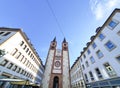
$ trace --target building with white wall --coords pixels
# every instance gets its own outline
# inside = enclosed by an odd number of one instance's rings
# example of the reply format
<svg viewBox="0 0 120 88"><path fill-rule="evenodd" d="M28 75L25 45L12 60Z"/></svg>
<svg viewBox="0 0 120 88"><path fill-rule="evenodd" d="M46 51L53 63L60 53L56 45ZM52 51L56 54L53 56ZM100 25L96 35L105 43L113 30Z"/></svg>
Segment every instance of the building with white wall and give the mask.
<svg viewBox="0 0 120 88"><path fill-rule="evenodd" d="M2 27L1 29L0 27L0 51L4 51L3 54L5 51L5 55L2 55L2 53L0 53L0 78L20 79L24 80L28 80L32 83L34 84L38 84L40 85L41 83L44 71L44 67L40 58L38 54L31 43L28 37L19 29L10 28L6 28ZM9 84L4 82L0 82L0 85L4 87L10 86Z"/></svg>
<svg viewBox="0 0 120 88"><path fill-rule="evenodd" d="M71 87L74 88L86 88L85 82L83 76L82 69L80 64L80 60L79 57L78 57L72 66L70 71L71 79Z"/></svg>
<svg viewBox="0 0 120 88"><path fill-rule="evenodd" d="M73 85L73 88L79 88L81 87L77 87L78 81L81 77L78 77L77 74L78 70L81 68L82 70L83 77L83 81L85 81L85 84L87 88L120 88L120 9L115 9L102 26L97 28L96 30L96 34L90 38L90 43L89 41L86 45L86 47L84 47L82 52L81 52L79 57L72 66L71 69L71 85ZM80 67L79 69L79 65L81 65ZM79 76L81 73L78 74ZM77 62L81 61L80 62L80 63ZM74 76L75 75L77 76Z"/></svg>
<svg viewBox="0 0 120 88"><path fill-rule="evenodd" d="M86 85L93 88L120 88L120 9L115 9L106 21L102 26L97 28L96 31L96 35L92 36L90 42L88 42L81 53L80 57L80 61L82 68L83 73L85 81L86 81Z"/></svg>

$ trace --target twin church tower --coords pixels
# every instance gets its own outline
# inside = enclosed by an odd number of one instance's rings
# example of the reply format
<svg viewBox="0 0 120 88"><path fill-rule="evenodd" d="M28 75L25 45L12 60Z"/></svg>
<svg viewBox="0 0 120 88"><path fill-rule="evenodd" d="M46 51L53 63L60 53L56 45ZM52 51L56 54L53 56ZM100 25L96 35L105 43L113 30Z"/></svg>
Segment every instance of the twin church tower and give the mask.
<svg viewBox="0 0 120 88"><path fill-rule="evenodd" d="M70 88L70 63L69 58L68 45L68 41L67 43L65 37L62 43L62 49L56 49L57 43L56 38L54 38L53 41L51 41L50 47L48 53L47 59L45 65L45 69L44 76L42 82L42 88Z"/></svg>

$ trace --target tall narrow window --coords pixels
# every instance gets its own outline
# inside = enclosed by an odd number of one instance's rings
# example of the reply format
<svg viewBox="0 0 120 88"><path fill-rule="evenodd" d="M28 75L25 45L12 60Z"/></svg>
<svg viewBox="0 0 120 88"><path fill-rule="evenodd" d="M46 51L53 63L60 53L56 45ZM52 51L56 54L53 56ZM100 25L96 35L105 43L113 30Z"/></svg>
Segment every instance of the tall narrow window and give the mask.
<svg viewBox="0 0 120 88"><path fill-rule="evenodd" d="M10 34L12 32L8 32L3 35L4 36L6 36Z"/></svg>
<svg viewBox="0 0 120 88"><path fill-rule="evenodd" d="M108 41L105 45L108 50L110 51L114 49L115 48L116 48L115 44L110 41Z"/></svg>
<svg viewBox="0 0 120 88"><path fill-rule="evenodd" d="M0 64L2 66L6 66L8 62L8 60L3 60Z"/></svg>
<svg viewBox="0 0 120 88"><path fill-rule="evenodd" d="M24 60L23 64L25 64L27 62L27 58L24 58Z"/></svg>
<svg viewBox="0 0 120 88"><path fill-rule="evenodd" d="M17 67L16 64L12 69L14 72L17 68Z"/></svg>
<svg viewBox="0 0 120 88"><path fill-rule="evenodd" d="M120 29L117 33L120 37Z"/></svg>
<svg viewBox="0 0 120 88"><path fill-rule="evenodd" d="M82 65L83 71L85 69L84 65Z"/></svg>
<svg viewBox="0 0 120 88"><path fill-rule="evenodd" d="M22 55L20 61L22 62L24 58L24 55Z"/></svg>
<svg viewBox="0 0 120 88"><path fill-rule="evenodd" d="M95 42L92 44L93 49L95 49L97 46Z"/></svg>
<svg viewBox="0 0 120 88"><path fill-rule="evenodd" d="M84 56L83 54L85 60L86 56L84 53Z"/></svg>
<svg viewBox="0 0 120 88"><path fill-rule="evenodd" d="M86 67L89 67L89 65L88 61L84 62L86 63Z"/></svg>
<svg viewBox="0 0 120 88"><path fill-rule="evenodd" d="M21 68L18 68L16 72L19 73L21 70Z"/></svg>
<svg viewBox="0 0 120 88"><path fill-rule="evenodd" d="M23 46L24 42L25 41L21 41L20 46Z"/></svg>
<svg viewBox="0 0 120 88"><path fill-rule="evenodd" d="M14 56L17 52L18 50L16 48L11 52L11 56L12 54Z"/></svg>
<svg viewBox="0 0 120 88"><path fill-rule="evenodd" d="M31 53L31 51L29 51L28 55L32 54Z"/></svg>
<svg viewBox="0 0 120 88"><path fill-rule="evenodd" d="M98 57L98 58L102 58L103 56L103 54L99 49L96 53Z"/></svg>
<svg viewBox="0 0 120 88"><path fill-rule="evenodd" d="M110 65L109 63L105 63L104 66L107 72L110 77L116 76L116 74L114 70Z"/></svg>
<svg viewBox="0 0 120 88"><path fill-rule="evenodd" d="M89 74L92 81L94 80L94 78L92 72L90 70Z"/></svg>
<svg viewBox="0 0 120 88"><path fill-rule="evenodd" d="M11 69L13 65L13 63L11 63L6 67L9 69Z"/></svg>
<svg viewBox="0 0 120 88"><path fill-rule="evenodd" d="M4 33L5 32L0 32L0 35Z"/></svg>
<svg viewBox="0 0 120 88"><path fill-rule="evenodd" d="M18 52L15 57L17 59L21 56L21 52Z"/></svg>
<svg viewBox="0 0 120 88"><path fill-rule="evenodd" d="M120 56L116 57L116 58L120 64Z"/></svg>
<svg viewBox="0 0 120 88"><path fill-rule="evenodd" d="M86 82L88 82L88 79L87 74L84 74Z"/></svg>
<svg viewBox="0 0 120 88"><path fill-rule="evenodd" d="M82 58L80 58L81 63L82 62Z"/></svg>
<svg viewBox="0 0 120 88"><path fill-rule="evenodd" d="M100 40L103 40L105 37L101 32L98 36Z"/></svg>
<svg viewBox="0 0 120 88"><path fill-rule="evenodd" d="M95 60L93 56L91 56L90 59L92 64L95 63Z"/></svg>
<svg viewBox="0 0 120 88"><path fill-rule="evenodd" d="M98 78L100 78L101 80L102 76L102 75L99 69L100 68L96 68L95 70L98 76Z"/></svg>
<svg viewBox="0 0 120 88"><path fill-rule="evenodd" d="M25 50L27 46L26 44L23 49Z"/></svg>
<svg viewBox="0 0 120 88"><path fill-rule="evenodd" d="M88 48L87 52L89 55L91 53L89 49Z"/></svg>
<svg viewBox="0 0 120 88"><path fill-rule="evenodd" d="M27 48L26 53L29 51L29 48Z"/></svg>

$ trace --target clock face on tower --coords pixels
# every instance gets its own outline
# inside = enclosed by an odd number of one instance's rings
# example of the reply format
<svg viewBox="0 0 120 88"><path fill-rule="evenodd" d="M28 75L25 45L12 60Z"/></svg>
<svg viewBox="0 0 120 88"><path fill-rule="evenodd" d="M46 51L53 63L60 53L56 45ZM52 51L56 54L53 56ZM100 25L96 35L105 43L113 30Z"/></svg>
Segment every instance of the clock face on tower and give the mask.
<svg viewBox="0 0 120 88"><path fill-rule="evenodd" d="M55 61L55 65L56 67L60 67L60 63L61 65L60 61Z"/></svg>

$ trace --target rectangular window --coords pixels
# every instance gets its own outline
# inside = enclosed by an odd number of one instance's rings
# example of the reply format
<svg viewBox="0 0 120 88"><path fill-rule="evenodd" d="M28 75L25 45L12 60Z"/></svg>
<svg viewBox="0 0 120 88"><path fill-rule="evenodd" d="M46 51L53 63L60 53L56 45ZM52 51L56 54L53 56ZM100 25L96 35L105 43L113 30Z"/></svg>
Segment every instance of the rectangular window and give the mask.
<svg viewBox="0 0 120 88"><path fill-rule="evenodd" d="M23 64L25 64L27 62L27 58L24 58L24 60Z"/></svg>
<svg viewBox="0 0 120 88"><path fill-rule="evenodd" d="M18 68L16 72L19 73L21 69L22 68Z"/></svg>
<svg viewBox="0 0 120 88"><path fill-rule="evenodd" d="M108 43L105 43L106 48L110 51L114 49L115 48L116 48L115 44L110 41L106 42Z"/></svg>
<svg viewBox="0 0 120 88"><path fill-rule="evenodd" d="M111 22L107 25L112 29L115 28L117 26L118 22L114 20L110 21Z"/></svg>
<svg viewBox="0 0 120 88"><path fill-rule="evenodd" d="M89 65L88 61L84 62L86 63L86 67L89 67Z"/></svg>
<svg viewBox="0 0 120 88"><path fill-rule="evenodd" d="M21 41L20 46L23 46L24 42L25 41Z"/></svg>
<svg viewBox="0 0 120 88"><path fill-rule="evenodd" d="M29 51L28 55L32 54L31 53L31 51Z"/></svg>
<svg viewBox="0 0 120 88"><path fill-rule="evenodd" d="M82 58L80 58L81 63L82 62Z"/></svg>
<svg viewBox="0 0 120 88"><path fill-rule="evenodd" d="M91 53L89 49L88 48L87 52L89 55Z"/></svg>
<svg viewBox="0 0 120 88"><path fill-rule="evenodd" d="M103 78L101 73L99 69L100 68L96 68L95 70L98 76L98 78L101 78L99 79Z"/></svg>
<svg viewBox="0 0 120 88"><path fill-rule="evenodd" d="M93 56L91 57L90 58L92 64L95 63L95 60Z"/></svg>
<svg viewBox="0 0 120 88"><path fill-rule="evenodd" d="M92 46L94 50L97 46L94 42L92 45Z"/></svg>
<svg viewBox="0 0 120 88"><path fill-rule="evenodd" d="M98 57L98 58L102 58L103 56L103 54L99 49L96 53Z"/></svg>
<svg viewBox="0 0 120 88"><path fill-rule="evenodd" d="M8 60L3 60L0 64L2 66L6 66L8 62Z"/></svg>
<svg viewBox="0 0 120 88"><path fill-rule="evenodd" d="M5 32L0 32L0 35L4 33Z"/></svg>
<svg viewBox="0 0 120 88"><path fill-rule="evenodd" d="M24 70L22 70L21 73L22 75L24 72Z"/></svg>
<svg viewBox="0 0 120 88"><path fill-rule="evenodd" d="M21 56L21 52L18 52L15 57L17 59Z"/></svg>
<svg viewBox="0 0 120 88"><path fill-rule="evenodd" d="M114 70L110 65L109 63L105 63L104 66L107 72L110 77L116 76L116 74Z"/></svg>
<svg viewBox="0 0 120 88"><path fill-rule="evenodd" d="M84 65L82 65L83 71L85 69Z"/></svg>
<svg viewBox="0 0 120 88"><path fill-rule="evenodd" d="M24 55L22 55L20 61L22 62L24 58Z"/></svg>
<svg viewBox="0 0 120 88"><path fill-rule="evenodd" d="M16 48L11 52L11 56L12 54L14 56L17 52L18 50Z"/></svg>
<svg viewBox="0 0 120 88"><path fill-rule="evenodd" d="M29 51L29 48L27 48L26 53Z"/></svg>
<svg viewBox="0 0 120 88"><path fill-rule="evenodd" d="M94 80L94 78L92 72L90 70L89 74L92 81Z"/></svg>
<svg viewBox="0 0 120 88"><path fill-rule="evenodd" d="M6 36L10 34L12 32L8 32L3 35L4 36Z"/></svg>
<svg viewBox="0 0 120 88"><path fill-rule="evenodd" d="M12 69L14 72L17 68L17 67L16 64Z"/></svg>
<svg viewBox="0 0 120 88"><path fill-rule="evenodd" d="M101 32L98 36L101 41L105 38L105 37Z"/></svg>
<svg viewBox="0 0 120 88"><path fill-rule="evenodd" d="M23 49L25 50L27 46L25 45Z"/></svg>
<svg viewBox="0 0 120 88"><path fill-rule="evenodd" d="M84 56L83 54L85 60L86 56L84 53Z"/></svg>
<svg viewBox="0 0 120 88"><path fill-rule="evenodd" d="M120 29L117 33L120 37Z"/></svg>
<svg viewBox="0 0 120 88"><path fill-rule="evenodd" d="M11 63L6 67L9 69L11 69L13 65L13 63Z"/></svg>
<svg viewBox="0 0 120 88"><path fill-rule="evenodd" d="M88 82L88 79L87 74L84 75L85 77L86 82Z"/></svg>
<svg viewBox="0 0 120 88"><path fill-rule="evenodd" d="M120 56L119 56L117 57L116 58L120 63Z"/></svg>

